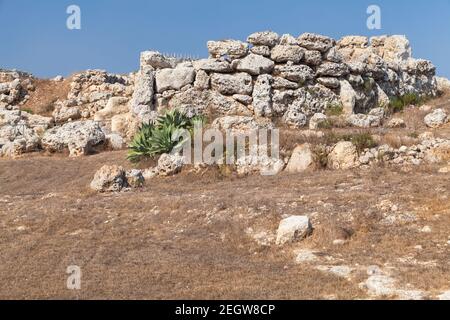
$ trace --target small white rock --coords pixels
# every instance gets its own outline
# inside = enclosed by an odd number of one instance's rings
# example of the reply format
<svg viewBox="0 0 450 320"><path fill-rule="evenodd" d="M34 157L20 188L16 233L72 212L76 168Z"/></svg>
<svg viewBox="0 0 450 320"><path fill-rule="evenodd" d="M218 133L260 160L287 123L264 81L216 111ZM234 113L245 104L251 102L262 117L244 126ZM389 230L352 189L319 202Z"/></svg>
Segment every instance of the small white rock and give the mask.
<svg viewBox="0 0 450 320"><path fill-rule="evenodd" d="M304 238L312 232L312 226L308 217L306 216L291 216L282 220L280 223L277 233L277 237L276 244L278 245L282 245L286 243L295 241L295 240Z"/></svg>

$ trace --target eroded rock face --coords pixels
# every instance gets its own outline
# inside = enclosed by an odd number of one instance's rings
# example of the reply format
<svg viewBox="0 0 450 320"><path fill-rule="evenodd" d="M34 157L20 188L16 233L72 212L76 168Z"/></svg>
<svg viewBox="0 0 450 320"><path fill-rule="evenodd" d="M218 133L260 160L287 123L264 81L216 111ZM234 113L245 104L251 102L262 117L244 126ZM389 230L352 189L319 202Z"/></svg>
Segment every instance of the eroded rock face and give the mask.
<svg viewBox="0 0 450 320"><path fill-rule="evenodd" d="M247 95L251 95L253 91L252 79L250 75L246 73L226 74L222 74L214 73L211 77L211 84L212 88L225 95L242 94Z"/></svg>
<svg viewBox="0 0 450 320"><path fill-rule="evenodd" d="M355 127L363 128L378 127L382 124L382 117L377 116L373 115L359 114L352 114L354 115L350 115L347 119L347 122L351 125Z"/></svg>
<svg viewBox="0 0 450 320"><path fill-rule="evenodd" d="M294 63L298 63L303 59L305 51L305 49L300 47L301 46L293 45L277 45L272 49L271 54L271 59L277 63L281 63L290 61Z"/></svg>
<svg viewBox="0 0 450 320"><path fill-rule="evenodd" d="M238 116L227 116L223 117L219 117L212 123L212 127L219 130L228 130L235 134L247 134L253 131L260 129L271 129L274 127L269 119L255 119L254 117Z"/></svg>
<svg viewBox="0 0 450 320"><path fill-rule="evenodd" d="M153 67L142 66L136 77L136 81L134 90L130 105L131 112L139 118L142 119L150 112L153 110L153 97L155 92L154 87L155 77Z"/></svg>
<svg viewBox="0 0 450 320"><path fill-rule="evenodd" d="M155 51L144 51L146 52L142 52L140 58L140 62L141 66L149 66L156 70L157 69L172 68L174 65L174 61L167 58L159 52Z"/></svg>
<svg viewBox="0 0 450 320"><path fill-rule="evenodd" d="M221 41L208 41L207 45L209 53L213 58L219 58L225 56L227 56L233 59L238 58L245 56L248 52L248 48L249 48L248 44L237 40L225 40Z"/></svg>
<svg viewBox="0 0 450 320"><path fill-rule="evenodd" d="M68 123L60 127L56 127L46 131L42 139L42 147L46 150L52 152L61 152L65 149L69 150L71 156L87 155L91 152L93 147L102 143L105 142L105 134L97 122L90 120L88 121L80 121Z"/></svg>
<svg viewBox="0 0 450 320"><path fill-rule="evenodd" d="M300 83L302 84L308 81L314 79L315 75L314 71L309 67L305 65L276 65L275 68L275 74L290 81Z"/></svg>
<svg viewBox="0 0 450 320"><path fill-rule="evenodd" d="M277 175L283 170L285 165L284 161L280 159L275 157L269 156L267 150L269 150L267 146L259 146L258 154L252 154L238 158L236 162L237 173L242 176L253 174L258 174L268 176Z"/></svg>
<svg viewBox="0 0 450 320"><path fill-rule="evenodd" d="M241 60L237 61L235 68L237 71L249 73L251 75L257 76L257 75L270 73L274 70L275 63L271 60L262 56L254 54L250 54Z"/></svg>
<svg viewBox="0 0 450 320"><path fill-rule="evenodd" d="M202 70L208 72L224 73L228 73L232 71L231 64L228 62L224 60L216 59L202 59L193 62L193 66L197 71Z"/></svg>
<svg viewBox="0 0 450 320"><path fill-rule="evenodd" d="M98 192L119 192L123 189L128 187L128 184L125 171L122 167L114 165L106 165L99 169L96 173L90 185L91 189Z"/></svg>
<svg viewBox="0 0 450 320"><path fill-rule="evenodd" d="M431 113L427 115L424 119L425 124L429 127L432 128L437 128L446 123L449 121L449 117L445 111L446 110L440 109L436 109Z"/></svg>
<svg viewBox="0 0 450 320"><path fill-rule="evenodd" d="M358 153L356 147L351 142L343 141L336 144L328 156L328 167L332 169L338 170L340 169L344 170L353 168L359 166L358 157Z"/></svg>
<svg viewBox="0 0 450 320"><path fill-rule="evenodd" d="M312 226L308 217L306 216L292 216L281 221L277 233L276 245L281 245L301 239L302 239L309 235L312 231Z"/></svg>
<svg viewBox="0 0 450 320"><path fill-rule="evenodd" d="M335 45L335 40L332 39L328 37L316 34L308 33L303 33L298 39L298 41L299 45L309 50L315 50L319 51L323 53L328 51L330 49Z"/></svg>
<svg viewBox="0 0 450 320"><path fill-rule="evenodd" d="M158 94L168 90L179 90L185 86L193 83L195 79L195 71L193 67L189 65L179 65L173 69L161 69L156 72L156 87Z"/></svg>
<svg viewBox="0 0 450 320"><path fill-rule="evenodd" d="M81 119L91 119L99 111L105 108L110 98L115 97L122 97L130 99L133 94L134 88L134 76L130 76L111 74L101 70L89 70L73 76L67 100L63 101L61 105L65 107L78 108L81 115ZM150 91L147 95L153 97L153 92Z"/></svg>
<svg viewBox="0 0 450 320"><path fill-rule="evenodd" d="M249 36L248 35L247 42L248 42L256 46L263 46L274 47L279 41L280 36L276 33L271 31L265 31L261 32L258 32L254 33Z"/></svg>
<svg viewBox="0 0 450 320"><path fill-rule="evenodd" d="M313 115L310 120L309 125L310 130L315 130L319 129L324 126L328 123L328 118L325 114L319 113L317 113Z"/></svg>
<svg viewBox="0 0 450 320"><path fill-rule="evenodd" d="M264 116L268 116L272 115L272 91L271 84L273 80L272 76L268 75L260 75L257 79L254 86L253 95L253 106L255 115L259 117Z"/></svg>
<svg viewBox="0 0 450 320"><path fill-rule="evenodd" d="M184 164L185 159L183 156L177 155L168 154L164 154L159 157L157 169L160 176L169 176L174 175L180 172Z"/></svg>
<svg viewBox="0 0 450 320"><path fill-rule="evenodd" d="M0 69L0 108L3 108L11 106L22 105L29 99L29 95L30 91L34 91L35 87L33 84L33 76L27 73L14 70L6 70Z"/></svg>
<svg viewBox="0 0 450 320"><path fill-rule="evenodd" d="M310 144L305 144L298 146L293 150L292 155L285 170L286 172L293 173L299 173L303 172L307 170L313 170L315 167L315 157Z"/></svg>
<svg viewBox="0 0 450 320"><path fill-rule="evenodd" d="M41 137L45 131L53 124L52 118L44 117L38 115L34 115L18 110L7 110L0 107L0 156L15 157L28 152L37 151L41 146Z"/></svg>

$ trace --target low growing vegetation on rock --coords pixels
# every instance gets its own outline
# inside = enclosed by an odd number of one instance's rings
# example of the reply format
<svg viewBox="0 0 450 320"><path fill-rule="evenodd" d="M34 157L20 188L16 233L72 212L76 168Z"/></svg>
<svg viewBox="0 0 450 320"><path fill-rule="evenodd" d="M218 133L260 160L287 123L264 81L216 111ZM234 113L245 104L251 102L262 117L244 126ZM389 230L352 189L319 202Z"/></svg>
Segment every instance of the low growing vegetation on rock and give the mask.
<svg viewBox="0 0 450 320"><path fill-rule="evenodd" d="M405 109L404 108L411 105L415 105L419 106L425 103L428 99L427 97L420 97L418 94L414 93L408 93L401 96L391 98L389 103L388 108L389 113L393 114L396 113L401 112Z"/></svg>

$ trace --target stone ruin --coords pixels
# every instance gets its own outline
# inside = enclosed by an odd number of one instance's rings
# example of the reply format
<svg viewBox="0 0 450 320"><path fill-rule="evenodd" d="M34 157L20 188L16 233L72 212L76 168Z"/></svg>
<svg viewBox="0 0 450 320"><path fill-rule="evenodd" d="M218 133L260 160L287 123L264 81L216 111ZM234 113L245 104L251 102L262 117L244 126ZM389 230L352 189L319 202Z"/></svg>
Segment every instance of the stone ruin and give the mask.
<svg viewBox="0 0 450 320"><path fill-rule="evenodd" d="M17 105L21 105L26 102L29 98L29 91L34 91L35 88L32 82L33 76L27 73L14 70L13 71L0 69L0 108L5 108L9 106Z"/></svg>
<svg viewBox="0 0 450 320"><path fill-rule="evenodd" d="M136 84L131 106L133 113L143 120L153 117L153 113L166 108L179 108L193 114L212 111L216 114L280 118L289 126L304 127L308 118L317 113L324 113L329 106L341 104L347 114L367 113L374 108L386 106L391 97L412 93L421 96L435 96L437 92L435 68L430 61L413 59L409 42L404 36L385 36L377 37L347 36L338 41L321 35L306 33L297 38L290 35L279 35L273 32L258 32L249 36L246 43L238 40L208 41L209 58L176 64L157 52L150 51L141 53L141 66L136 78Z"/></svg>
<svg viewBox="0 0 450 320"><path fill-rule="evenodd" d="M391 98L409 93L422 97L432 97L438 93L438 84L433 64L427 60L413 59L409 41L403 36L382 36L378 37L348 36L337 41L325 36L308 33L295 37L287 34L280 36L274 32L266 31L251 34L245 42L234 40L208 41L209 58L189 61L167 57L156 51L141 52L139 71L126 75L117 75L98 70L89 70L72 76L67 99L55 102L52 117L43 117L19 111L20 107L29 97L29 91L34 90L32 76L18 71L0 71L0 147L3 155L14 155L42 149L54 152L69 149L71 155L86 154L96 144L107 142L115 148L122 148L132 137L141 123L152 121L164 110L176 108L191 116L199 114L211 114L215 118L226 117L230 123L243 119L245 123L253 118L261 122L279 119L276 123L294 128L305 127L309 121L312 130L322 118L327 109L338 105L349 118L351 124L364 127L377 126Z"/></svg>

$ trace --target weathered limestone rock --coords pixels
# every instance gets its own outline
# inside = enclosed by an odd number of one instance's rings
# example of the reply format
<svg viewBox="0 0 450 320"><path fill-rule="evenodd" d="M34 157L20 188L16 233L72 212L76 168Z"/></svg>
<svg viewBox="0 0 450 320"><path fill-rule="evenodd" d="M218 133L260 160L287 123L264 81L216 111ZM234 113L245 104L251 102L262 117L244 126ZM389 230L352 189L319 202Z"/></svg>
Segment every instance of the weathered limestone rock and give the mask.
<svg viewBox="0 0 450 320"><path fill-rule="evenodd" d="M101 169L97 171L90 185L91 189L100 192L119 192L123 189L128 187L125 170L122 167L114 165L113 166L105 165Z"/></svg>
<svg viewBox="0 0 450 320"><path fill-rule="evenodd" d="M142 187L145 181L145 179L141 170L133 169L128 171L127 171L125 175L128 186L132 188L138 188Z"/></svg>
<svg viewBox="0 0 450 320"><path fill-rule="evenodd" d="M428 163L444 163L450 160L450 140L436 141L430 140L432 141L424 141L421 143L429 148L424 151L424 157L423 155L424 160Z"/></svg>
<svg viewBox="0 0 450 320"><path fill-rule="evenodd" d="M340 82L337 78L331 77L321 77L316 79L317 82L328 88L334 89L338 89L340 86Z"/></svg>
<svg viewBox="0 0 450 320"><path fill-rule="evenodd" d="M287 80L281 77L274 77L273 79L272 88L276 90L277 89L286 90L290 90L288 89L294 90L299 88L299 84L298 83Z"/></svg>
<svg viewBox="0 0 450 320"><path fill-rule="evenodd" d="M358 159L358 153L356 147L350 142L345 141L341 141L334 146L332 150L328 156L328 167L332 169L338 170L340 169L344 170L353 168L359 166Z"/></svg>
<svg viewBox="0 0 450 320"><path fill-rule="evenodd" d="M175 155L169 154L164 154L159 157L157 169L160 176L169 176L174 175L180 172L184 164L185 160L186 159L182 156L174 154Z"/></svg>
<svg viewBox="0 0 450 320"><path fill-rule="evenodd" d="M237 61L234 65L236 70L241 72L245 72L255 76L262 74L270 73L274 70L275 63L271 60L262 56L254 54L250 54L242 59Z"/></svg>
<svg viewBox="0 0 450 320"><path fill-rule="evenodd" d="M135 115L140 119L144 118L147 114L153 110L154 80L155 82L154 72L153 67L143 66L140 70L136 76L134 92L132 98L130 102L130 106L131 112Z"/></svg>
<svg viewBox="0 0 450 320"><path fill-rule="evenodd" d="M353 48L358 48L363 49L367 48L369 44L369 41L368 37L362 36L346 36L342 38L337 42L337 47L340 48L344 48L348 47Z"/></svg>
<svg viewBox="0 0 450 320"><path fill-rule="evenodd" d="M303 33L298 39L298 41L299 45L309 50L315 50L319 51L323 53L328 51L329 49L335 45L335 41L331 38L325 36L309 33Z"/></svg>
<svg viewBox="0 0 450 320"><path fill-rule="evenodd" d="M194 84L194 88L198 89L199 90L208 90L210 87L210 77L205 71L201 70L197 71L195 80Z"/></svg>
<svg viewBox="0 0 450 320"><path fill-rule="evenodd" d="M309 80L314 79L315 75L313 70L309 67L305 65L275 65L275 75L277 75L288 80L299 83L303 83Z"/></svg>
<svg viewBox="0 0 450 320"><path fill-rule="evenodd" d="M190 66L186 66L181 64L174 69L161 69L156 72L156 88L158 93L161 93L167 90L179 90L185 86L191 84L195 81L195 72L194 68Z"/></svg>
<svg viewBox="0 0 450 320"><path fill-rule="evenodd" d="M299 63L302 59L304 56L305 49L299 46L293 45L277 45L272 49L271 54L271 59L278 63L281 63L290 61L294 63Z"/></svg>
<svg viewBox="0 0 450 320"><path fill-rule="evenodd" d="M126 113L128 112L128 108L127 103L129 101L128 98L122 97L113 97L109 99L107 104L105 108L99 111L95 114L94 119L96 121L103 121L106 119L110 119L114 116L120 114Z"/></svg>
<svg viewBox="0 0 450 320"><path fill-rule="evenodd" d="M298 40L293 36L289 34L283 34L280 38L279 44L282 45L299 45Z"/></svg>
<svg viewBox="0 0 450 320"><path fill-rule="evenodd" d="M246 73L226 74L221 74L215 73L211 75L211 84L212 88L218 91L222 94L227 95L239 94L250 95L252 94L253 88L252 79L250 75Z"/></svg>
<svg viewBox="0 0 450 320"><path fill-rule="evenodd" d="M444 77L436 77L437 85L438 90L442 92L446 91L450 91L450 80Z"/></svg>
<svg viewBox="0 0 450 320"><path fill-rule="evenodd" d="M387 61L392 62L407 61L411 56L411 49L410 44L408 40L405 36L399 35L395 35L391 36L387 36L371 37L371 44L375 52L380 56Z"/></svg>
<svg viewBox="0 0 450 320"><path fill-rule="evenodd" d="M173 68L173 65L169 59L165 57L160 53L156 51L145 51L141 53L140 60L140 65L143 66L150 66L155 69Z"/></svg>
<svg viewBox="0 0 450 320"><path fill-rule="evenodd" d="M425 124L429 127L432 128L436 128L441 126L449 121L449 117L448 116L444 109L436 109L431 113L427 115L424 119Z"/></svg>
<svg viewBox="0 0 450 320"><path fill-rule="evenodd" d="M208 41L207 45L209 53L212 58L219 58L223 56L227 56L233 59L240 58L244 56L248 53L248 44L240 41L234 40L224 40L222 41Z"/></svg>
<svg viewBox="0 0 450 320"><path fill-rule="evenodd" d="M63 104L57 106L52 114L53 118L56 123L63 123L69 121L77 120L81 118L81 113L79 108L77 107L70 107Z"/></svg>
<svg viewBox="0 0 450 320"><path fill-rule="evenodd" d="M193 62L193 65L196 71L202 70L207 72L226 73L232 72L232 68L230 63L224 60L216 59L202 59Z"/></svg>
<svg viewBox="0 0 450 320"><path fill-rule="evenodd" d="M272 81L272 76L268 75L260 75L257 79L254 86L253 95L253 106L255 115L259 117L262 116L270 116L272 113L272 89L271 85Z"/></svg>
<svg viewBox="0 0 450 320"><path fill-rule="evenodd" d="M308 236L312 231L312 226L308 217L306 216L292 216L281 221L277 233L276 245L281 245L298 240L300 240Z"/></svg>
<svg viewBox="0 0 450 320"><path fill-rule="evenodd" d="M270 57L271 51L270 47L266 46L252 46L254 47L250 48L250 52L254 54L260 55L266 57Z"/></svg>
<svg viewBox="0 0 450 320"><path fill-rule="evenodd" d="M254 99L250 96L248 95L244 95L236 94L232 96L234 100L235 100L240 103L247 106L252 104L253 100Z"/></svg>
<svg viewBox="0 0 450 320"><path fill-rule="evenodd" d="M350 71L347 65L342 63L325 62L319 66L317 70L316 75L320 77L322 76L335 77L342 77L348 75Z"/></svg>
<svg viewBox="0 0 450 320"><path fill-rule="evenodd" d="M306 50L304 54L303 61L306 64L310 66L317 66L321 64L322 62L322 55L320 51L310 50Z"/></svg>
<svg viewBox="0 0 450 320"><path fill-rule="evenodd" d="M344 59L340 52L335 47L330 48L324 56L324 57L326 61L334 63L341 63Z"/></svg>
<svg viewBox="0 0 450 320"><path fill-rule="evenodd" d="M232 114L251 115L251 111L244 105L233 98L229 96L225 96L214 90L205 90L201 91L194 88L174 94L169 103L169 108L181 108L186 105L195 106L200 114L201 113L205 112L209 109L222 115ZM235 85L239 88L239 83Z"/></svg>
<svg viewBox="0 0 450 320"><path fill-rule="evenodd" d="M343 107L343 109L344 113L348 115L353 114L356 102L356 92L347 80L341 80L340 83L340 100Z"/></svg>
<svg viewBox="0 0 450 320"><path fill-rule="evenodd" d="M293 173L299 173L303 172L307 170L311 170L315 168L315 158L310 144L304 144L296 147L293 151L290 159L285 170L286 172Z"/></svg>
<svg viewBox="0 0 450 320"><path fill-rule="evenodd" d="M263 145L258 147L258 152L245 156L238 158L236 162L237 173L242 176L250 174L259 174L267 176L277 175L282 171L285 165L284 161L276 157L269 156L267 150L269 150L267 145Z"/></svg>
<svg viewBox="0 0 450 320"><path fill-rule="evenodd" d="M377 116L372 115L360 114L353 114L347 117L347 122L351 125L355 127L363 128L378 127L380 126L382 122L382 118Z"/></svg>
<svg viewBox="0 0 450 320"><path fill-rule="evenodd" d="M116 133L112 133L105 136L105 144L110 148L113 150L122 150L125 146L126 145L124 140L122 136L120 134Z"/></svg>
<svg viewBox="0 0 450 320"><path fill-rule="evenodd" d="M339 97L331 89L319 84L306 86L294 91L295 100L289 107L295 110L301 111L303 113L308 116L312 116L316 113L324 113L327 108L331 105L337 105L339 102Z"/></svg>
<svg viewBox="0 0 450 320"><path fill-rule="evenodd" d="M111 117L111 131L129 139L137 132L140 122L133 114L129 113L125 114L122 114ZM148 123L150 118L146 117L142 119L143 122ZM154 112L148 114L153 115L156 113Z"/></svg>
<svg viewBox="0 0 450 320"><path fill-rule="evenodd" d="M214 120L211 127L220 130L230 131L233 134L247 134L253 131L260 129L271 129L274 127L272 123L269 119L265 118L255 119L254 117L244 116L223 116L225 117L220 117Z"/></svg>
<svg viewBox="0 0 450 320"><path fill-rule="evenodd" d="M404 120L399 118L393 118L387 123L387 127L390 128L405 128L406 126L406 124Z"/></svg>
<svg viewBox="0 0 450 320"><path fill-rule="evenodd" d="M328 119L326 115L321 113L315 113L311 118L309 122L309 129L312 130L316 130L320 128L324 125L328 123Z"/></svg>
<svg viewBox="0 0 450 320"><path fill-rule="evenodd" d="M42 139L42 145L44 149L53 152L60 152L67 148L68 148L71 156L76 156L85 155L89 153L93 147L102 143L105 142L105 135L98 123L90 120L88 121L80 121L68 123L60 127L53 128L46 131Z"/></svg>
<svg viewBox="0 0 450 320"><path fill-rule="evenodd" d="M44 117L37 115L33 115L23 111L17 110L8 110L0 108L0 156L16 157L24 153L35 151L39 149L41 145L41 137L45 130L51 126L53 121L52 118Z"/></svg>
<svg viewBox="0 0 450 320"><path fill-rule="evenodd" d="M304 114L300 111L300 107L296 104L292 104L288 109L284 115L283 117L283 121L290 126L294 128L300 128L305 126L307 122L307 118L305 114Z"/></svg>
<svg viewBox="0 0 450 320"><path fill-rule="evenodd" d="M257 32L252 34L247 38L247 42L248 42L256 46L263 46L274 47L279 41L280 36L276 33L271 31L264 31L262 32Z"/></svg>

